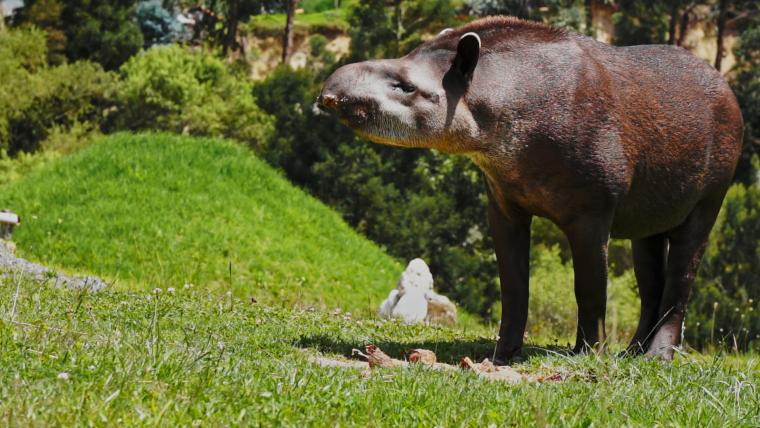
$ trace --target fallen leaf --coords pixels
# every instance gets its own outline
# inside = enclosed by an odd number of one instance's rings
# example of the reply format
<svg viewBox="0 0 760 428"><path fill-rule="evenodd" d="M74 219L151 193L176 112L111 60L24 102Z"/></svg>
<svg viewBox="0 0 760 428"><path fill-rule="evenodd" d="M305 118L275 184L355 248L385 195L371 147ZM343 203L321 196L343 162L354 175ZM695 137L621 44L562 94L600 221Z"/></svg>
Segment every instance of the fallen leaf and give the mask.
<svg viewBox="0 0 760 428"><path fill-rule="evenodd" d="M415 363L421 363L430 366L436 365L437 359L436 354L432 351L424 349L413 349L409 356L409 361Z"/></svg>
<svg viewBox="0 0 760 428"><path fill-rule="evenodd" d="M514 369L508 366L495 366L492 362L485 358L482 363L475 363L468 357L463 357L460 361L460 365L462 368L469 369L478 374L478 376L491 380L504 381L510 383L519 383L527 380L526 377L521 374Z"/></svg>
<svg viewBox="0 0 760 428"><path fill-rule="evenodd" d="M376 346L372 344L365 346L366 357L368 361L370 368L379 367L385 368L396 367L403 367L409 364L407 362L391 358Z"/></svg>

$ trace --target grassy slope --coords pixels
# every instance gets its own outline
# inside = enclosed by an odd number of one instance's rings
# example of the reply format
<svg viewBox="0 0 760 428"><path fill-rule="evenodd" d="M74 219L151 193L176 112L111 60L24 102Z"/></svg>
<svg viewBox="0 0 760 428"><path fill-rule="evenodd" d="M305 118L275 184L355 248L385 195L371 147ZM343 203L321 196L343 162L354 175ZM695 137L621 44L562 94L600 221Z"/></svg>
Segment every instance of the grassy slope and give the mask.
<svg viewBox="0 0 760 428"><path fill-rule="evenodd" d="M14 235L21 255L65 270L86 271L115 280L118 288L180 287L189 282L209 288L229 289L229 266L232 262L232 285L237 295L282 303L301 301L337 305L350 310L373 310L394 283L402 267L371 243L351 230L334 211L297 189L240 145L224 141L148 134L140 135L121 134L106 138L76 154L54 162L0 189L0 205L17 211L25 222Z"/></svg>
<svg viewBox="0 0 760 428"><path fill-rule="evenodd" d="M368 378L353 370L317 367L307 360L309 353L343 354L372 341L396 357L402 350L422 346L437 350L441 359L453 363L461 354L481 358L491 353L493 340L470 332L368 320L345 319L318 312L275 309L199 289L154 293L109 290L95 295L54 289L48 286L0 278L0 426L61 425L262 426L524 426L760 426L759 363L756 356L720 357L681 356L671 365L648 360L537 355L517 369L538 374L563 370L571 376L565 382L513 385L485 382L466 372L438 373L419 368L404 370L380 370Z"/></svg>

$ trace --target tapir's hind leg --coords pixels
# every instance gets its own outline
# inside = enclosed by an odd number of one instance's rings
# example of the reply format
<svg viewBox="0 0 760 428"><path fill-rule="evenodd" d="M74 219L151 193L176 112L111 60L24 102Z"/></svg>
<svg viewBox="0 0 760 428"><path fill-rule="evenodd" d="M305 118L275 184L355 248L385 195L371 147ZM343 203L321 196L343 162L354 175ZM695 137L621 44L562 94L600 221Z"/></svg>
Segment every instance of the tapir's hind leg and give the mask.
<svg viewBox="0 0 760 428"><path fill-rule="evenodd" d="M665 360L672 360L674 349L681 344L682 327L689 295L700 262L705 249L710 232L719 211L723 196L710 200L706 200L697 205L682 224L674 229L666 232L669 244L666 269L666 280L664 290L658 311L659 326L651 341L646 355L652 357L659 357Z"/></svg>
<svg viewBox="0 0 760 428"><path fill-rule="evenodd" d="M660 305L666 281L666 265L668 249L668 239L663 233L646 238L632 241L632 249L635 274L638 286L641 302L641 310L639 323L635 334L627 350L628 354L643 354L647 349L648 344L654 336L658 320Z"/></svg>

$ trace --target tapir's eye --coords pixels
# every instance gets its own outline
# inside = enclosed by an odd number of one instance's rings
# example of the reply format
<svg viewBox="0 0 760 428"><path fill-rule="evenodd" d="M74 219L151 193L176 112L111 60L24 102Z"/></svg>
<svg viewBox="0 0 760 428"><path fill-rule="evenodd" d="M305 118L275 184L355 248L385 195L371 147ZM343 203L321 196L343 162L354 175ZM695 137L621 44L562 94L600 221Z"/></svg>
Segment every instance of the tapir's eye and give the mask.
<svg viewBox="0 0 760 428"><path fill-rule="evenodd" d="M406 93L411 93L416 91L417 90L416 86L410 83L406 82L398 82L393 85L395 89L399 89L402 91Z"/></svg>

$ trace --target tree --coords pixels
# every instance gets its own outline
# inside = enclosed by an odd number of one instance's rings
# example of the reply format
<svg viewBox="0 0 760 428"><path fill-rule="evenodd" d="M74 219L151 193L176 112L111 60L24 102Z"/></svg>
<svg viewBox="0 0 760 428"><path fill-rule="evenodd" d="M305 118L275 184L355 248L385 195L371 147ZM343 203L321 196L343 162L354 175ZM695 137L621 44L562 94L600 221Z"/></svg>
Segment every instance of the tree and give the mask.
<svg viewBox="0 0 760 428"><path fill-rule="evenodd" d="M613 16L615 27L615 44L624 46L659 43L665 43L667 39L671 9L666 3L658 0L621 0L618 4L618 10Z"/></svg>
<svg viewBox="0 0 760 428"><path fill-rule="evenodd" d="M231 51L237 50L240 46L237 41L239 24L249 19L251 16L266 12L270 13L284 11L282 2L277 0L212 0L209 4L209 9L219 15L223 16L223 32L218 36L222 49L223 54L226 55ZM211 33L218 34L213 28Z"/></svg>
<svg viewBox="0 0 760 428"><path fill-rule="evenodd" d="M724 37L726 22L726 11L728 7L728 0L720 0L718 8L717 29L717 34L716 41L717 45L716 54L714 65L716 69L720 72L723 58L725 56Z"/></svg>
<svg viewBox="0 0 760 428"><path fill-rule="evenodd" d="M455 18L455 8L450 0L414 1L405 0L392 2L389 9L385 0L362 0L352 11L348 19L351 29L351 51L349 61L357 61L370 58L391 57L400 56L421 42L423 33L435 34L445 28L457 25Z"/></svg>
<svg viewBox="0 0 760 428"><path fill-rule="evenodd" d="M293 33L294 17L297 6L298 0L287 0L286 23L283 38L282 61L283 64L287 63L290 56L293 42Z"/></svg>
<svg viewBox="0 0 760 428"><path fill-rule="evenodd" d="M738 11L732 19L732 25L738 25L741 30L741 36L734 52L737 62L731 74L731 83L742 110L745 123L744 145L741 159L737 168L735 179L748 185L758 183L758 171L752 161L760 152L760 5L753 2L738 3Z"/></svg>
<svg viewBox="0 0 760 428"><path fill-rule="evenodd" d="M167 44L180 39L182 37L183 29L182 25L176 20L169 9L164 8L158 0L140 1L137 8L136 17L143 35L144 42L144 46L147 47L158 44Z"/></svg>
<svg viewBox="0 0 760 428"><path fill-rule="evenodd" d="M498 15L510 15L525 19L540 19L540 15L536 15L539 1L533 0L469 0L468 4L473 13L479 16Z"/></svg>
<svg viewBox="0 0 760 428"><path fill-rule="evenodd" d="M63 8L63 3L59 0L40 0L32 2L27 2L27 6L14 10L14 22L22 22L31 24L46 30L48 62L53 65L62 64L66 59L65 51L67 39L64 29L64 24L61 19Z"/></svg>
<svg viewBox="0 0 760 428"><path fill-rule="evenodd" d="M105 69L114 70L140 49L143 44L142 35L135 19L135 10L136 0L67 0L63 2L56 0L26 0L14 21L15 24L31 23L39 26L55 36L61 30L65 37L57 36L65 46L65 54L68 60L89 59L100 63ZM60 14L56 12L60 6Z"/></svg>

